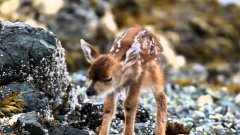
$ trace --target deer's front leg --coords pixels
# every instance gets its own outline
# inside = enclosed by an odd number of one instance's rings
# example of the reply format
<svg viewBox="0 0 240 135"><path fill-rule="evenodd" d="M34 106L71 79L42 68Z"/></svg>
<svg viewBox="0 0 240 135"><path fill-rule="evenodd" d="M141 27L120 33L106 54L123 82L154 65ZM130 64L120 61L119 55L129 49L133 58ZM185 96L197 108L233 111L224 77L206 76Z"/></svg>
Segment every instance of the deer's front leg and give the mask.
<svg viewBox="0 0 240 135"><path fill-rule="evenodd" d="M117 99L117 94L115 93L110 93L112 94L108 94L106 97L105 102L104 100L103 111L103 116L102 125L99 135L108 135L109 131L109 130L114 113L115 114Z"/></svg>
<svg viewBox="0 0 240 135"><path fill-rule="evenodd" d="M138 105L138 101L139 91L140 91L139 87L133 87L129 89L127 95L126 99L124 103L125 117L124 134L125 135L134 135L134 131L135 117Z"/></svg>
<svg viewBox="0 0 240 135"><path fill-rule="evenodd" d="M165 118L166 118L167 105L166 98L163 88L163 86L160 86L156 88L158 89L154 92L155 101L156 99L157 112L156 129L156 135L165 135L166 127L166 122Z"/></svg>

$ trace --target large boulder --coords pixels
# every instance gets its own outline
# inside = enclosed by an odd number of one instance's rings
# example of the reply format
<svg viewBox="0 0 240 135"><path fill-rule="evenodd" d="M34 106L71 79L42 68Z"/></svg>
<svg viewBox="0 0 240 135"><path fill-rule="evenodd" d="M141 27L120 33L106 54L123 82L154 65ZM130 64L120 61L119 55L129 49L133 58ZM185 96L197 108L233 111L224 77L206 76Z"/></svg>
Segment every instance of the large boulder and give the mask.
<svg viewBox="0 0 240 135"><path fill-rule="evenodd" d="M61 103L62 98L60 94L66 92L69 86L68 74L65 61L64 54L64 50L62 47L60 42L54 34L39 28L35 28L31 26L20 23L15 23L0 21L0 86L8 85L13 82L27 82L31 84L36 89L44 92L48 98L54 99L56 105ZM0 101L6 97L2 97ZM66 95L65 93L61 95Z"/></svg>

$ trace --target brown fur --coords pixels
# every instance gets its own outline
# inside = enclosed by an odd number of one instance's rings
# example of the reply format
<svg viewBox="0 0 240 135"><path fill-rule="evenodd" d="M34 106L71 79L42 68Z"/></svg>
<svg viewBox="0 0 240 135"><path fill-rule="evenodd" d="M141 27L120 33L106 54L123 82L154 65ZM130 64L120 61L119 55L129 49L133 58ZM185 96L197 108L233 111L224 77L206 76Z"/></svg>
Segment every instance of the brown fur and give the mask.
<svg viewBox="0 0 240 135"><path fill-rule="evenodd" d="M125 117L124 130L124 135L134 135L134 128L135 118L138 102L138 98L142 89L151 89L154 95L156 102L157 111L156 130L156 135L165 135L166 124L165 120L167 108L165 94L163 89L164 81L164 76L159 64L156 60L161 52L162 52L162 48L156 37L150 32L142 28L138 27L135 27L130 29L114 42L113 47L111 53L104 55L96 55L96 56L89 69L89 77L92 81L90 87L95 90L98 95L106 91L108 91L104 104L103 118L102 125L99 135L108 135L109 129L113 116L115 112L117 99L117 93L122 90L126 90L126 98L124 102ZM140 56L138 57L131 57L132 59L136 59L136 61L131 61L131 58L129 61L134 63L125 69L123 68L124 66L123 62L126 58L126 53L135 43L136 40L140 46L141 50L138 55L134 52L128 54L131 56ZM136 48L132 48L133 50Z"/></svg>

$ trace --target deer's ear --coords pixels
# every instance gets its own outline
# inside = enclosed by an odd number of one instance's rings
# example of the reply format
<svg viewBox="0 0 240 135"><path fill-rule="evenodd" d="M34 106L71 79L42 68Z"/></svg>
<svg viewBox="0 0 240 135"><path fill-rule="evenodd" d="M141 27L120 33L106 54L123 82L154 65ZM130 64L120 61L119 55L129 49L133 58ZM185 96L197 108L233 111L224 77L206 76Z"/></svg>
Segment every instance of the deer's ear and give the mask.
<svg viewBox="0 0 240 135"><path fill-rule="evenodd" d="M80 41L80 45L83 51L85 57L87 61L91 64L94 60L95 59L100 55L97 53L97 52L92 46L82 39Z"/></svg>
<svg viewBox="0 0 240 135"><path fill-rule="evenodd" d="M123 70L128 67L134 64L135 64L135 63L138 59L140 56L140 50L141 52L140 47L140 43L135 43L137 44L134 44L128 49L126 53L126 57L124 61L123 62Z"/></svg>

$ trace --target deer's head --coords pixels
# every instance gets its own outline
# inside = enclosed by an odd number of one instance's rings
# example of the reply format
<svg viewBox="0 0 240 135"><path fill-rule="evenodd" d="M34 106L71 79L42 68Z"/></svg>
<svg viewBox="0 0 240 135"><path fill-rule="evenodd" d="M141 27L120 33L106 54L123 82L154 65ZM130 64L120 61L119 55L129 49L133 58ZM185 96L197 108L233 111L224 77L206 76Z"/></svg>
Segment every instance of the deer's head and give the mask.
<svg viewBox="0 0 240 135"><path fill-rule="evenodd" d="M88 75L91 82L86 92L87 96L91 98L102 93L110 92L116 88L120 82L120 80L123 74L123 70L128 67L134 64L139 56L139 53L137 52L138 48L131 48L129 53L127 54L130 55L123 60L120 60L115 57L111 54L100 54L88 43L81 39L80 44L82 49L85 57L86 59L91 65L88 71Z"/></svg>

